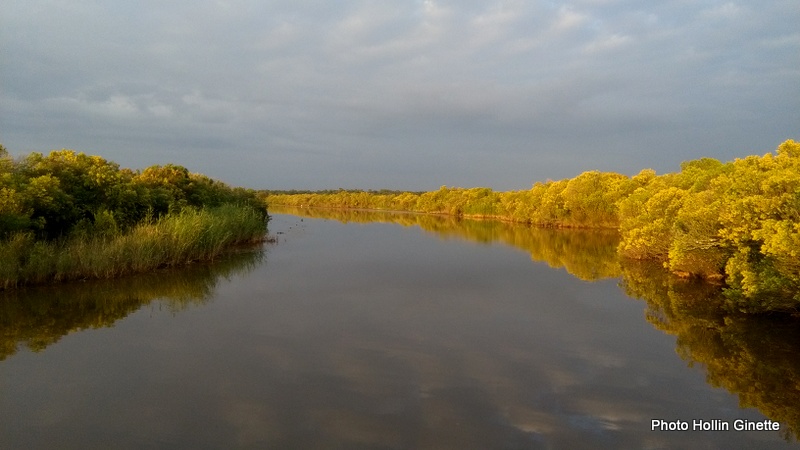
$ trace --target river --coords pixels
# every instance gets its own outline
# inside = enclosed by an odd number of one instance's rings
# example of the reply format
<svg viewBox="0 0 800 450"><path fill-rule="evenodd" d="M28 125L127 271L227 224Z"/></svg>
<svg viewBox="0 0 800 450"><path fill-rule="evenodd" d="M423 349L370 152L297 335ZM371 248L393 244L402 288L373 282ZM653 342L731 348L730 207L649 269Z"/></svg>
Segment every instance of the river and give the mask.
<svg viewBox="0 0 800 450"><path fill-rule="evenodd" d="M543 230L501 223L404 214L277 210L269 226L278 243L236 251L217 262L109 281L83 282L0 293L0 449L182 448L376 449L697 448L794 448L800 421L800 326L795 319L751 318L720 312L718 287L674 279L651 266L618 261L615 233ZM770 419L780 430L736 431L738 425L761 426Z"/></svg>

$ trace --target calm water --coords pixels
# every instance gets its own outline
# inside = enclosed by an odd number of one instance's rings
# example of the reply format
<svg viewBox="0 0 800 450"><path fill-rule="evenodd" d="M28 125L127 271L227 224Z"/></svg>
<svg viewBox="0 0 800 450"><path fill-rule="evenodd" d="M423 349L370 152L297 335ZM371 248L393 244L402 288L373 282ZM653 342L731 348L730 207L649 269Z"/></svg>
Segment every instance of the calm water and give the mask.
<svg viewBox="0 0 800 450"><path fill-rule="evenodd" d="M83 283L0 294L0 448L239 448L314 449L743 448L789 448L798 445L784 440L800 422L800 328L796 322L722 317L713 305L719 295L714 288L672 280L645 266L621 266L614 256L614 234L543 231L489 222L461 222L429 216L393 216L351 213L340 217L314 218L275 213L269 229L280 241L263 249L243 250L214 264L108 282ZM731 424L737 419L762 421L767 417L783 421L780 431L652 431L650 421L720 420Z"/></svg>

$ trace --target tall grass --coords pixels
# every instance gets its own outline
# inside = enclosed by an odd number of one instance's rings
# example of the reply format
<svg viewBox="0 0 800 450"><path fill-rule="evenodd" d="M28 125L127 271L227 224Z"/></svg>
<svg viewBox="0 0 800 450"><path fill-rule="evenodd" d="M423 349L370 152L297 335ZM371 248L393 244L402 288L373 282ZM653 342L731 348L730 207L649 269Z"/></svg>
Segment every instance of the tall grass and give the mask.
<svg viewBox="0 0 800 450"><path fill-rule="evenodd" d="M37 241L30 233L16 234L0 244L0 287L7 289L22 285L92 278L111 278L130 273L149 271L161 267L178 265L199 260L213 260L229 245L262 240L266 231L265 220L262 213L251 208L232 205L225 205L212 209L185 209L179 213L167 215L157 220L135 226L126 233L109 236L94 236L82 235L56 241Z"/></svg>

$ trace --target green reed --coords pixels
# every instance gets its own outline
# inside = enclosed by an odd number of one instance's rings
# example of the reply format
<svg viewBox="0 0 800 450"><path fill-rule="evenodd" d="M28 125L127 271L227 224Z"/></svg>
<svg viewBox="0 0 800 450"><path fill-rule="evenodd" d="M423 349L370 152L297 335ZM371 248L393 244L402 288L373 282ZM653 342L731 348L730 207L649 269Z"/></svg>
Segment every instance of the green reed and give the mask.
<svg viewBox="0 0 800 450"><path fill-rule="evenodd" d="M55 241L37 241L30 232L17 234L0 243L0 287L7 289L22 285L94 278L111 278L130 273L144 272L163 267L179 265L201 260L212 260L231 245L262 240L266 231L264 214L251 208L232 205L224 205L213 209L187 209L136 226L124 233L102 234L83 233Z"/></svg>

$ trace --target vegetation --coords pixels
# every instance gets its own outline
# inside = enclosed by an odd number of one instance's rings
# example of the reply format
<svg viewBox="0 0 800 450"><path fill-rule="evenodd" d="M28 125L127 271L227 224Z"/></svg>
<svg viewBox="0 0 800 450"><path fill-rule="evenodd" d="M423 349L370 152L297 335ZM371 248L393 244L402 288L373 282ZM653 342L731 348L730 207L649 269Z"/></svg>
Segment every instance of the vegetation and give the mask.
<svg viewBox="0 0 800 450"><path fill-rule="evenodd" d="M682 163L681 172L659 175L647 168L632 178L615 173L587 172L571 179L534 184L531 190L499 192L486 188L467 189L442 187L436 191L421 193L344 191L317 193L265 193L268 204L308 207L379 209L453 215L457 217L489 217L544 227L607 228L618 229L622 237L617 251L626 258L657 261L677 275L727 282L730 305L745 312L786 311L797 312L800 304L800 143L788 139L775 152L725 163L709 158Z"/></svg>
<svg viewBox="0 0 800 450"><path fill-rule="evenodd" d="M638 179L632 180L620 174L595 172L586 172L573 180L551 181L536 184L528 191L497 192L487 188L475 188L467 189L442 186L439 190L430 192L386 192L345 190L290 194L267 191L265 193L268 204L301 207L345 208L389 210L453 215L458 217L494 218L555 228L617 228L619 223L616 211L616 202L637 186Z"/></svg>
<svg viewBox="0 0 800 450"><path fill-rule="evenodd" d="M0 288L6 289L24 284L90 278L106 278L204 259L213 259L228 245L262 239L265 232L266 210L253 191L231 187L177 165L155 166L139 171L125 169L98 156L90 156L69 150L55 151L46 156L35 152L15 162L0 145Z"/></svg>

